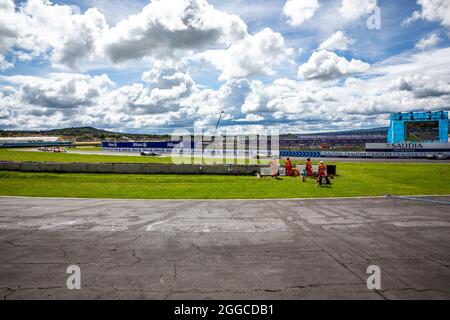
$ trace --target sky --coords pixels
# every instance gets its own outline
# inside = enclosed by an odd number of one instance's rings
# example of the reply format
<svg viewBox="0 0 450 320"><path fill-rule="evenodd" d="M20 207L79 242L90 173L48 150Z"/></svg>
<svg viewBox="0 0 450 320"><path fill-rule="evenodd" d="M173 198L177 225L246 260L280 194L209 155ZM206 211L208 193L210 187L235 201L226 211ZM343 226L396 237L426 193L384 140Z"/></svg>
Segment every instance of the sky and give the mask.
<svg viewBox="0 0 450 320"><path fill-rule="evenodd" d="M222 111L221 131L229 133L261 133L276 129L283 133L304 133L382 127L388 125L390 112L449 110L450 94L450 0L402 0L398 1L368 0L146 0L24 0L20 1L0 0L0 130L40 130L84 126L131 133L172 133L185 130L192 132L195 123L203 126L206 132L212 132Z"/></svg>

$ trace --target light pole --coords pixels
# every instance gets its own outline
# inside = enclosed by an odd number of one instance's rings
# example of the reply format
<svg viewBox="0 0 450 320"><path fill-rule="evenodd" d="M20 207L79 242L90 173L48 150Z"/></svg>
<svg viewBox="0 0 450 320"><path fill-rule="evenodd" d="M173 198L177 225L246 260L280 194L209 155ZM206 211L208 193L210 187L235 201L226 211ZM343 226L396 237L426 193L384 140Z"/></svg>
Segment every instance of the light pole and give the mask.
<svg viewBox="0 0 450 320"><path fill-rule="evenodd" d="M220 122L224 113L224 111L221 111L221 112L218 119L215 129L214 134L212 138L212 142L214 145L213 152L214 157L215 155L216 146L215 144L215 140L218 128L220 124Z"/></svg>

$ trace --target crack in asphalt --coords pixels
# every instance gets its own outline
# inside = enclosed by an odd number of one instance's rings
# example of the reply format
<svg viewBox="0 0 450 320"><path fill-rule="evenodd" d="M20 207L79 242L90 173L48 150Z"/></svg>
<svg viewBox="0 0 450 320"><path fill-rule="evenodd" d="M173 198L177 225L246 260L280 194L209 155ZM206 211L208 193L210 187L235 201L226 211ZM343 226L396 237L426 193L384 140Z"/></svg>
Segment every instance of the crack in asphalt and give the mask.
<svg viewBox="0 0 450 320"><path fill-rule="evenodd" d="M47 287L19 287L14 289L10 287L0 287L0 289L5 289L11 292L8 294L3 296L3 300L7 300L9 296L11 296L15 294L16 292L30 290L45 290L60 289L67 288L64 286L49 286Z"/></svg>
<svg viewBox="0 0 450 320"><path fill-rule="evenodd" d="M411 265L418 263L436 268L438 279L447 280L449 266L445 249L448 245L448 235L439 232L431 239L431 233L422 233L416 229L399 229L385 225L387 215L376 218L377 211L365 211L358 207L346 211L340 206L329 208L321 203L317 207L300 202L312 213L295 210L296 202L291 205L268 201L263 204L272 209L270 216L274 221L280 219L288 228L283 226L283 231L271 230L283 233L282 237L270 238L270 229L266 237L248 236L240 238L231 232L225 237L234 241L228 243L212 232L210 236L202 234L195 237L179 232L169 233L169 238L161 232L146 232L144 228L152 225L146 210L143 217L133 216L133 224L128 224L128 229L113 232L97 233L103 231L96 230L81 236L68 233L67 241L64 233L78 230L40 230L36 227L20 226L17 230L26 229L20 236L15 229L1 228L9 232L2 233L3 249L15 255L5 259L44 261L58 260L52 263L40 262L24 262L2 263L6 270L14 270L14 274L5 272L9 286L1 287L3 299L17 298L23 296L50 296L54 288L56 297L65 286L40 286L28 288L16 288L11 284L22 275L15 275L16 271L35 271L39 266L54 265L56 269L61 265L66 266L69 258L76 260L98 260L106 262L80 262L80 266L89 265L97 282L100 297L115 292L134 292L143 294L137 298L145 298L144 293L158 293L167 300L177 294L199 293L204 295L217 293L248 294L263 292L276 294L292 290L333 287L332 291L365 294L386 299L385 294L397 291L432 292L429 296L438 297L450 294L445 288L434 288L443 286L441 282L410 283L408 275L402 276L396 269L382 270L390 277L395 278L397 288L390 287L380 290L365 290L366 278L357 265L369 264L391 259L394 267L410 263L402 260L411 259ZM265 263L279 275L290 278L291 267L298 267L297 260L302 253L310 253L313 263L319 262L330 264L331 270L337 271L343 277L326 280L322 283L304 284L308 279L289 282L277 281L264 287L264 283L251 285L239 283L233 288L228 288L227 278L196 281L186 286L184 281L192 281L192 271L195 277L204 270L213 277L218 277L213 268L231 269L230 272L239 272L245 268L251 268ZM328 215L323 222L344 225L343 219L362 220L366 227L361 229L364 233L342 229L325 229L320 223L309 218L326 211ZM103 286L99 278L102 270L113 271L114 283ZM161 281L129 282L136 276L151 276L154 267ZM158 212L164 218L152 220L160 223L177 217L181 210L169 207L176 212ZM235 224L251 220L257 222L261 215L254 213L254 217L244 218L231 216ZM197 215L193 219L202 222L217 218ZM14 295L22 290L49 290L41 294L30 292ZM393 212L393 219L408 213L405 209ZM43 219L57 214L42 214L36 219ZM88 210L99 205L95 204L79 210ZM413 211L410 217L416 219L419 213ZM439 212L430 211L430 217L437 216ZM92 286L86 293L92 297L90 290L98 290ZM142 274L134 274L135 269L142 270ZM283 296L295 296L299 294L294 292ZM271 212L261 207L261 213ZM404 230L411 232L406 239ZM126 207L121 214L128 215ZM409 201L417 206L426 205ZM382 241L379 247L375 245L378 240ZM33 265L21 269L20 265ZM81 241L82 245L77 245L74 241ZM146 222L136 223L139 218ZM285 258L289 265L285 268ZM344 280L348 282L330 283ZM368 221L371 214L374 220ZM320 269L316 274L321 276ZM366 236L361 242L356 242ZM30 237L23 240L25 235Z"/></svg>
<svg viewBox="0 0 450 320"><path fill-rule="evenodd" d="M199 293L205 294L214 293L233 293L242 294L258 292L265 292L276 293L285 291L302 289L315 288L325 287L344 286L359 286L363 283L329 283L327 284L312 284L291 286L278 288L259 288L241 289L243 290L237 289L222 289L206 290L195 288L188 289L184 290L175 290L170 292L166 299L171 295L178 294L182 294L194 292Z"/></svg>
<svg viewBox="0 0 450 320"><path fill-rule="evenodd" d="M20 244L20 245L13 242L14 241L8 240L4 240L5 243L11 246L16 247L23 247L27 245L24 245Z"/></svg>
<svg viewBox="0 0 450 320"><path fill-rule="evenodd" d="M141 262L142 260L141 258L136 255L136 253L135 249L131 249L132 254L132 258L133 256L137 261L131 264L131 265L135 265Z"/></svg>
<svg viewBox="0 0 450 320"><path fill-rule="evenodd" d="M287 226L293 230L302 234L310 241L324 252L341 266L356 277L365 283L366 279L363 278L357 274L357 273L350 269L342 262L339 259L329 252L316 241L311 238L305 231L296 224L287 219L281 214L276 209L272 204L268 204L273 208L273 210ZM379 295L385 300L387 300L387 298L381 294L378 290L372 290ZM315 227L305 220L304 223L308 224L311 230ZM289 207L286 209L293 213L298 214Z"/></svg>
<svg viewBox="0 0 450 320"><path fill-rule="evenodd" d="M419 289L410 287L405 287L407 288L389 288L387 289L379 290L380 292L399 291L404 291L409 290L421 293L430 291L439 292L443 293L450 294L450 290L446 290L434 288Z"/></svg>
<svg viewBox="0 0 450 320"><path fill-rule="evenodd" d="M167 293L164 298L164 300L168 299L171 295L179 294L198 293L203 294L222 293L245 294L249 294L258 292L277 293L293 290L328 287L353 286L357 286L364 285L364 283L347 282L343 283L330 283L299 285L276 288L263 288L241 289L223 289L203 290L205 289L192 288L184 290L171 290L170 288L168 293L167 290L153 289L118 289L115 284L110 285L114 292L121 292L128 293L132 292L145 293ZM3 300L6 300L17 292L27 290L42 290L63 289L67 287L63 286L49 286L47 287L28 287L22 288L0 287L0 289L4 289L11 292L3 296ZM421 293L428 292L439 292L447 294L450 294L450 290L445 290L434 288L419 289L410 287L403 288L392 288L380 290L375 290L383 293L393 291L405 291L409 290ZM92 288L91 289L101 290L104 288ZM145 299L144 295L142 298Z"/></svg>

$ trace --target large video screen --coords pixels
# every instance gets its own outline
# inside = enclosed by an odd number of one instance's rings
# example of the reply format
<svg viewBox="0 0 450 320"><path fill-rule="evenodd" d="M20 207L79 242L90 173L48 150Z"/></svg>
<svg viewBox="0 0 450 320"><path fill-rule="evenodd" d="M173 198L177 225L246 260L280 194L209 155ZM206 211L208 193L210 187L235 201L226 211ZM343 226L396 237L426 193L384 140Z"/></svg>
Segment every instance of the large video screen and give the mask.
<svg viewBox="0 0 450 320"><path fill-rule="evenodd" d="M406 140L410 142L418 142L435 141L439 141L439 121L426 121L422 122L406 122Z"/></svg>

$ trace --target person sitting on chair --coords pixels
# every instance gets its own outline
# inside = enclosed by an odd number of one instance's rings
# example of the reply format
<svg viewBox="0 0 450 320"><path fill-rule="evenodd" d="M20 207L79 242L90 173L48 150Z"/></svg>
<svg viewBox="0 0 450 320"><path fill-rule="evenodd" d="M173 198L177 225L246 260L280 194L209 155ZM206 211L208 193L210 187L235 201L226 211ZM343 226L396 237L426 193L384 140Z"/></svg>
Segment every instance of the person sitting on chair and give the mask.
<svg viewBox="0 0 450 320"><path fill-rule="evenodd" d="M325 179L327 185L330 185L331 183L327 175L327 167L323 161L320 161L320 163L318 169L318 185L317 183L316 187L322 186L323 179Z"/></svg>

